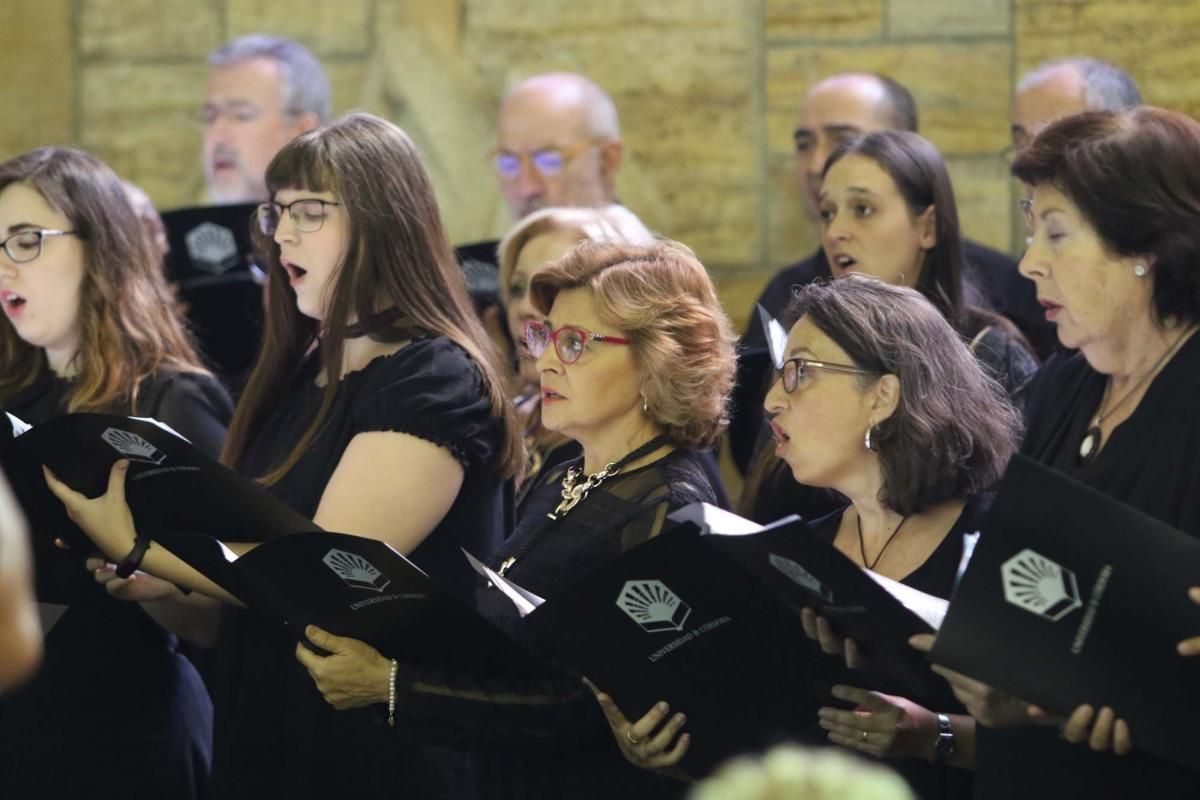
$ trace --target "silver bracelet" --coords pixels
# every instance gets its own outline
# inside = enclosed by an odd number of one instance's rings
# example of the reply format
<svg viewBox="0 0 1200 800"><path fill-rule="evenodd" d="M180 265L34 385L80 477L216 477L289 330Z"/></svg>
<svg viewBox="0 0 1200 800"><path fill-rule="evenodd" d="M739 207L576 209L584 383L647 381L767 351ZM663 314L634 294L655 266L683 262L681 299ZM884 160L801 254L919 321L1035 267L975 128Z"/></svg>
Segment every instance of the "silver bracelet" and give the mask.
<svg viewBox="0 0 1200 800"><path fill-rule="evenodd" d="M390 727L395 727L396 691L396 683L398 671L398 661L392 658L391 663L389 685L388 714L388 723Z"/></svg>

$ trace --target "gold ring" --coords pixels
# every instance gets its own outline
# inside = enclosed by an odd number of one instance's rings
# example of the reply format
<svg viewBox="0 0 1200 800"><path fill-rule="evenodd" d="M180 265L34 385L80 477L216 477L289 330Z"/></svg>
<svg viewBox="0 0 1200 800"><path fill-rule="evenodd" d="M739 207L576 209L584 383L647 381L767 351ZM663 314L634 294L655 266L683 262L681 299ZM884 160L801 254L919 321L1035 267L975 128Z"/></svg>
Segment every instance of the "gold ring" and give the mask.
<svg viewBox="0 0 1200 800"><path fill-rule="evenodd" d="M630 744L637 745L641 743L641 739L635 737L632 732L632 728L628 728L626 734L626 736Z"/></svg>

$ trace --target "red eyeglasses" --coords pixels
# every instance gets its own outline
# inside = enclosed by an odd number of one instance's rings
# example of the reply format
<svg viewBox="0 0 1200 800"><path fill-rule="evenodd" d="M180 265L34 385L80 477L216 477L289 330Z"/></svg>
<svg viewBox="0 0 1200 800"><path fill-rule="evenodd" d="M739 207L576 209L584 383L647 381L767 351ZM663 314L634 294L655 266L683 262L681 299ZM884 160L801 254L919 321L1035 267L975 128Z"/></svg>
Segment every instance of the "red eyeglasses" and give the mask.
<svg viewBox="0 0 1200 800"><path fill-rule="evenodd" d="M632 345L631 339L594 333L585 329L573 326L564 326L554 331L545 323L529 320L524 325L525 342L530 354L535 358L539 358L553 341L559 359L565 364L572 364L579 360L588 341L597 341L620 345Z"/></svg>

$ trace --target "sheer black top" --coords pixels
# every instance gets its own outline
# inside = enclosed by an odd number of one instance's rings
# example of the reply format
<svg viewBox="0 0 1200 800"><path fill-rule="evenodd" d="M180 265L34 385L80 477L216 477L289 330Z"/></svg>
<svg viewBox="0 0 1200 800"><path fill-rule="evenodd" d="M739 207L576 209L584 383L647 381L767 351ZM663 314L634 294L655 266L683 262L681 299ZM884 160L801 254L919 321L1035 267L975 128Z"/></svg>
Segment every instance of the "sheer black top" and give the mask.
<svg viewBox="0 0 1200 800"><path fill-rule="evenodd" d="M682 788L654 774L626 764L592 695L579 681L556 674L526 675L448 674L445 670L405 667L398 678L396 735L401 738L475 750L475 787L473 796L492 798L553 798L672 797ZM667 514L693 502L717 503L717 495L708 480L700 453L677 450L647 466L615 476L589 492L589 496L550 528L542 528L546 515L560 502L562 476L579 458L545 471L522 503L519 525L492 560L494 566L517 554L505 577L547 600L570 590L573 579L641 544L668 527ZM497 590L479 586L477 605L486 615L519 638L523 637L512 606Z"/></svg>
<svg viewBox="0 0 1200 800"><path fill-rule="evenodd" d="M444 337L418 338L393 354L379 357L341 379L329 418L308 450L270 491L302 514L314 515L326 485L349 443L359 432L394 431L416 436L450 450L466 471L460 492L446 516L409 557L443 586L465 597L473 585L473 575L458 548L485 555L494 552L511 520L511 486L494 468L503 439L502 423L493 415L481 374L465 351ZM213 780L218 798L393 796L403 787L421 797L418 778L395 774L398 761L369 710L334 711L318 693L310 676L295 658L296 641L282 629L243 610L227 609L222 622L217 665L215 754ZM320 405L322 389L315 384L320 362L315 353L306 362L281 403L254 438L240 469L249 476L263 475L282 460L306 430ZM416 757L408 767L418 771L426 761Z"/></svg>
<svg viewBox="0 0 1200 800"><path fill-rule="evenodd" d="M1193 335L1153 380L1134 413L1114 430L1095 459L1085 466L1078 465L1078 449L1090 419L1100 404L1107 379L1092 369L1082 355L1060 356L1047 363L1031 387L1027 432L1022 452L1191 535L1200 535L1200 385L1200 336ZM1179 798L1200 796L1200 770L1186 770L1138 752L1124 757L1093 753L1084 745L1070 745L1051 728L988 729L980 725L978 738L976 796L984 798L1142 797Z"/></svg>

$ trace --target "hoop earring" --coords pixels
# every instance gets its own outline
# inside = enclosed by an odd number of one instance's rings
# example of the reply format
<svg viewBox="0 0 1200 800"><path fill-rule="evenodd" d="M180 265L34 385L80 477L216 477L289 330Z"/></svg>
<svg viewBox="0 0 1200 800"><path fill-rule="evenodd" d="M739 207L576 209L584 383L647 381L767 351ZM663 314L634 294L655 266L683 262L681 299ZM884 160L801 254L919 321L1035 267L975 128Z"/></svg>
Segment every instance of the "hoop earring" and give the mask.
<svg viewBox="0 0 1200 800"><path fill-rule="evenodd" d="M1140 278L1145 276L1147 273L1147 267L1143 264L1138 263L1133 268L1133 272L1135 276Z"/></svg>
<svg viewBox="0 0 1200 800"><path fill-rule="evenodd" d="M642 394L643 402L642 409L644 414L648 414L648 400L644 394Z"/></svg>
<svg viewBox="0 0 1200 800"><path fill-rule="evenodd" d="M864 438L864 445L867 450L876 450L872 445L872 431L877 427L873 425L868 428L865 433Z"/></svg>

